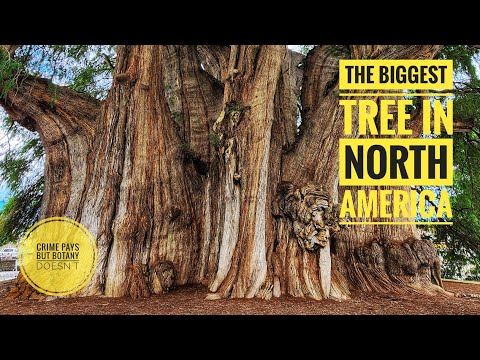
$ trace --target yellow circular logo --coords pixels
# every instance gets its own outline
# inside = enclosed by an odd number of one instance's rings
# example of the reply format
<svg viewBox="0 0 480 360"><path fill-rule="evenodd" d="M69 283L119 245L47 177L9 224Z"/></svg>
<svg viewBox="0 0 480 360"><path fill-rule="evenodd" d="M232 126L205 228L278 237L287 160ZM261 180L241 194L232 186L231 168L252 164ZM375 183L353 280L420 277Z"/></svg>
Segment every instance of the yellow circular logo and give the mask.
<svg viewBox="0 0 480 360"><path fill-rule="evenodd" d="M21 272L30 285L40 292L54 296L62 296L71 294L80 290L90 281L97 265L97 251L95 240L88 230L81 224L71 219L63 217L51 217L38 222L30 228L21 240L18 257Z"/></svg>

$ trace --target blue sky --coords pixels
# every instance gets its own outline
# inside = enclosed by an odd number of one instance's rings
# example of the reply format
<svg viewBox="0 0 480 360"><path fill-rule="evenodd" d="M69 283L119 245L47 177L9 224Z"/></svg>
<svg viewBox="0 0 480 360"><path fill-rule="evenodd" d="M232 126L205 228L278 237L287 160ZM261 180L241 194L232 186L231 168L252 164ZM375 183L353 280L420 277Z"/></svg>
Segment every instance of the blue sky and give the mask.
<svg viewBox="0 0 480 360"><path fill-rule="evenodd" d="M10 194L7 188L3 187L1 188L0 189L0 210L2 210L4 206L6 201L7 201L10 195Z"/></svg>

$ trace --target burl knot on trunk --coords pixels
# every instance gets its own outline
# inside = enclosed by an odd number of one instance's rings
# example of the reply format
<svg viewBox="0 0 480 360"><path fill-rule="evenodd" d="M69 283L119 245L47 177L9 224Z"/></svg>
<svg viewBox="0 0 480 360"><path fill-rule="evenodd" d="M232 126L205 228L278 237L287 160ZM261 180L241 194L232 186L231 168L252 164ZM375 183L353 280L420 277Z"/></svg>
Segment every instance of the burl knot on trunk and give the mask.
<svg viewBox="0 0 480 360"><path fill-rule="evenodd" d="M173 288L175 284L175 279L176 275L174 266L171 261L160 261L158 265L151 268L149 273L151 288L152 293L157 294L169 292Z"/></svg>
<svg viewBox="0 0 480 360"><path fill-rule="evenodd" d="M338 204L334 204L329 193L323 189L321 185L310 183L302 187L298 188L293 184L289 182L283 182L278 186L277 193L277 202L282 215L292 220L294 233L301 248L311 251L315 251L320 247L325 247L331 236L340 229L339 222L339 209Z"/></svg>
<svg viewBox="0 0 480 360"><path fill-rule="evenodd" d="M10 290L7 296L9 299L28 300L45 300L49 297L35 290L27 281L24 277L20 274L15 281L14 286Z"/></svg>

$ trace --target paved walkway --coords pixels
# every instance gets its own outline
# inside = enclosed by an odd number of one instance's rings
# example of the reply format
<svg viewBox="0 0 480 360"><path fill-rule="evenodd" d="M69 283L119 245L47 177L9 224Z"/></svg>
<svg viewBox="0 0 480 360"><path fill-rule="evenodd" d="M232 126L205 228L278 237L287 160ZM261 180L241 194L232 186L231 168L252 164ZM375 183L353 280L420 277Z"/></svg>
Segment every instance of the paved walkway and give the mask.
<svg viewBox="0 0 480 360"><path fill-rule="evenodd" d="M4 281L9 280L16 278L19 272L17 271L1 271L0 274L0 281Z"/></svg>

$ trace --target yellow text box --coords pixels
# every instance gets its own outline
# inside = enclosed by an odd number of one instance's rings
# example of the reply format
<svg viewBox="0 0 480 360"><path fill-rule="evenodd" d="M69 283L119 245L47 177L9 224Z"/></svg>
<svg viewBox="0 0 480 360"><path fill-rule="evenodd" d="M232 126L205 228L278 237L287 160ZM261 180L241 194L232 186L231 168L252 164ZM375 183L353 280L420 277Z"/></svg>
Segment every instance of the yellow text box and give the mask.
<svg viewBox="0 0 480 360"><path fill-rule="evenodd" d="M345 90L441 90L453 88L453 60L340 60L339 75L339 90Z"/></svg>
<svg viewBox="0 0 480 360"><path fill-rule="evenodd" d="M348 186L365 185L372 186L391 185L395 186L414 185L449 186L453 185L453 139L415 139L340 139L339 157L340 165L339 173L341 186Z"/></svg>

